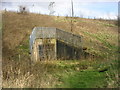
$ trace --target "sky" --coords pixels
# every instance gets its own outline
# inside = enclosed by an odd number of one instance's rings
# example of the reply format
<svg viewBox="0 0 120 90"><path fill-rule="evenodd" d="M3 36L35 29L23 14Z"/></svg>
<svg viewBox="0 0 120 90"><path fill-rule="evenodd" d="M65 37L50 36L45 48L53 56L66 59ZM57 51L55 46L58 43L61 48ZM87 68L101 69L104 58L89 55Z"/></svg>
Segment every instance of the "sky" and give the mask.
<svg viewBox="0 0 120 90"><path fill-rule="evenodd" d="M78 0L73 0L74 14L74 16L86 18L95 18L112 19L117 19L118 13L118 1L116 0L106 0L106 1L101 0L95 1L96 0L91 0L87 1L89 0L84 1ZM30 12L44 14L49 14L50 10L49 11L48 7L50 3L50 1L46 0L48 1L34 0L29 0L29 2L23 1L24 0L20 1L8 0L3 0L2 3L2 9L3 11L6 7L6 10L11 11L19 11L19 7L20 5L27 6L27 8L28 8ZM67 16L71 16L71 0L64 1L56 0L53 9L56 12L52 15Z"/></svg>

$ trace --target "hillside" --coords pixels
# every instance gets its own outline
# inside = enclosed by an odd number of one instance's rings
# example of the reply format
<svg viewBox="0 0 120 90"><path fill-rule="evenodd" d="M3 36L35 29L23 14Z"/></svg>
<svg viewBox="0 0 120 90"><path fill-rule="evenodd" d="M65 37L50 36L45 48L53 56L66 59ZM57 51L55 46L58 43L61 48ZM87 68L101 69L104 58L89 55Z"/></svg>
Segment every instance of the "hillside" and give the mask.
<svg viewBox="0 0 120 90"><path fill-rule="evenodd" d="M51 70L55 73L57 69L60 70L64 69L64 64L65 66L66 67L71 67L72 70L75 69L74 67L78 68L77 71L83 70L89 68L98 68L96 67L103 65L102 68L107 62L107 67L108 65L115 60L117 60L117 52L118 38L117 21L101 20L97 20L81 18L76 17L72 20L74 21L73 32L71 33L82 35L83 37L83 44L82 42L83 47L87 48L86 52L87 52L95 56L96 57L89 57L80 62L75 60L75 62L69 61L71 62L65 61L60 61L44 62L40 62L36 64L31 64L29 50L29 37L34 27L54 27L70 32L70 22L71 18L67 17L54 16L50 16L46 15L29 13L27 14L23 14L12 12L6 12L2 14L3 28L3 57L3 87L49 87L52 84L46 84L38 86L38 83L39 74L43 76L40 77L44 77L44 73L45 73L47 73L47 77L48 77L46 81L46 82L51 81L48 83L52 83L53 87L58 87L53 85L58 82L57 78L54 78L53 79L54 76L51 71ZM32 84L26 85L25 79L26 77L34 79L35 80L29 81L31 82L37 80L38 80L36 83L35 81L33 86L30 85ZM110 81L108 85L104 87L115 87L113 86L116 82L114 81L115 83L111 83L113 81ZM62 73L58 75L61 71L57 73L58 77L62 77ZM91 73L90 71L91 75L96 74L96 75L98 74L93 72ZM42 84L43 83L45 78L42 79L44 80L40 80ZM16 83L20 84L25 84L20 86L16 84ZM71 66L73 62L74 63L72 67L68 65L70 64ZM46 69L46 71L47 72L44 72L42 71L45 71L42 69ZM68 87L66 83L66 86L60 86L63 87ZM36 70L40 67L40 71ZM17 82L12 84L10 84L10 83L13 82ZM56 68L56 70L54 70L54 65ZM97 87L103 87L98 85ZM53 82L54 79L57 81ZM19 80L24 80L20 82L19 81ZM93 66L95 65L95 64L99 66ZM79 85L75 87L80 87ZM83 68L81 70L80 66L81 67ZM96 86L93 85L93 87L96 87ZM48 74L47 71L50 72ZM28 81L31 79L27 79ZM89 83L88 86L85 87L89 87ZM70 63L69 64L65 64L68 63ZM51 68L48 67L50 66ZM57 68L60 67L62 68ZM38 75L38 76L34 76L37 75Z"/></svg>

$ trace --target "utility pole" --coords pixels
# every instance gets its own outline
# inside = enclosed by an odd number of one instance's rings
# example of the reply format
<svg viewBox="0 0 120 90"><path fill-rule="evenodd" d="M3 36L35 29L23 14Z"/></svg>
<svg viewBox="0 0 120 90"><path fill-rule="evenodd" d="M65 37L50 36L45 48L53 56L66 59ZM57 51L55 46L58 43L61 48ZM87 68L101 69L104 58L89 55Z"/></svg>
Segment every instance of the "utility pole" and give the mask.
<svg viewBox="0 0 120 90"><path fill-rule="evenodd" d="M50 2L49 6L48 7L48 8L50 11L49 15L51 15L55 13L54 9L52 8L55 6L55 2Z"/></svg>
<svg viewBox="0 0 120 90"><path fill-rule="evenodd" d="M73 1L71 0L71 14L72 12L71 21L71 33L73 30L73 22L74 12L73 5Z"/></svg>

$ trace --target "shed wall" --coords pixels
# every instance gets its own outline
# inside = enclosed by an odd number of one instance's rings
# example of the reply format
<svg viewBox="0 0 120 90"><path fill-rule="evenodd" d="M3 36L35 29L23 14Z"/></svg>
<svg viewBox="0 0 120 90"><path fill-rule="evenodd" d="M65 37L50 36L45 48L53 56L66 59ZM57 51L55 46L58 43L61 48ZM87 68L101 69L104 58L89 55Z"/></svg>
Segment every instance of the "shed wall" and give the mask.
<svg viewBox="0 0 120 90"><path fill-rule="evenodd" d="M80 48L76 48L65 43L63 41L57 40L57 59L67 60L80 59L81 57L82 50Z"/></svg>
<svg viewBox="0 0 120 90"><path fill-rule="evenodd" d="M31 57L33 61L37 61L49 59L49 60L56 59L56 39L36 39L33 45L32 54L31 52L32 56Z"/></svg>
<svg viewBox="0 0 120 90"><path fill-rule="evenodd" d="M35 27L30 37L30 48L31 56L32 60L36 61L48 59L50 60L57 59L63 59L61 60L65 59L67 60L76 59L80 59L82 51L81 49L82 45L81 40L81 36L72 34L73 33L66 32L62 30L60 30L56 28L40 27Z"/></svg>

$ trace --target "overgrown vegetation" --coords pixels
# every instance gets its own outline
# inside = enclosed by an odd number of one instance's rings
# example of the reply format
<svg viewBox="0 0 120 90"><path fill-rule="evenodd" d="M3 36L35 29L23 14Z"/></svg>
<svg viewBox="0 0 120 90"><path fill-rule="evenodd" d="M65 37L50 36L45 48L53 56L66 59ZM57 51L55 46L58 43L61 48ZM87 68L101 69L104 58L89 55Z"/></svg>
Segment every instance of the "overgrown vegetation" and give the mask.
<svg viewBox="0 0 120 90"><path fill-rule="evenodd" d="M84 58L80 60L55 60L43 61L36 63L31 62L30 58L29 49L29 35L31 34L32 30L35 26L46 27L56 27L67 31L70 32L70 22L69 18L63 17L57 17L30 13L26 15L24 14L19 14L11 12L7 12L3 13L3 87L6 88L10 87L10 88L14 87L19 88L57 88L62 88L60 87L67 88L113 88L118 87L118 54L117 46L118 48L117 26L115 26L116 21L113 21L95 20L79 18L74 18L74 26L72 34L73 33L78 34L83 36L83 46L86 47L86 52L90 53L91 54L96 56L94 57L89 57L86 59Z"/></svg>

